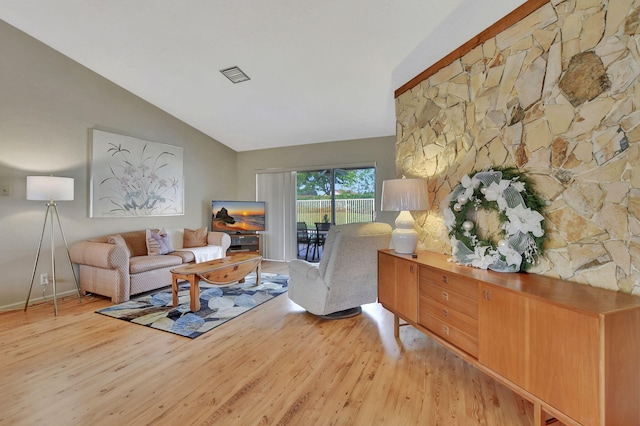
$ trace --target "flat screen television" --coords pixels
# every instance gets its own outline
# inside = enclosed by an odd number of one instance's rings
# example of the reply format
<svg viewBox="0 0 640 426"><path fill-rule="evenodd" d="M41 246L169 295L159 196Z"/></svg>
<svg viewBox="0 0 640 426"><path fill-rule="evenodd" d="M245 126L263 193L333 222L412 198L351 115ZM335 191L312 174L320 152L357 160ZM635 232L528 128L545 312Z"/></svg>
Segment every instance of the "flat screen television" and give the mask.
<svg viewBox="0 0 640 426"><path fill-rule="evenodd" d="M266 228L265 213L265 202L259 201L222 201L214 200L211 205L212 211L212 223L211 230L229 233L254 233L258 231L264 231Z"/></svg>

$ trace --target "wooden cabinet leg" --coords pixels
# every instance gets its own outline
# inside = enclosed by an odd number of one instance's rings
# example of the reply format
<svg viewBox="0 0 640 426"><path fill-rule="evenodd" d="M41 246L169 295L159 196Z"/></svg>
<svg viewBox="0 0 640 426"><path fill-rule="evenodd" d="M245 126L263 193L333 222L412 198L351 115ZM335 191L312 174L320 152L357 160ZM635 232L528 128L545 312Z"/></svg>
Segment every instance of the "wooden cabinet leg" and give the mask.
<svg viewBox="0 0 640 426"><path fill-rule="evenodd" d="M399 317L396 315L394 315L394 336L397 338L399 338L399 329L400 325L399 322Z"/></svg>
<svg viewBox="0 0 640 426"><path fill-rule="evenodd" d="M535 401L534 406L534 423L533 421L534 426L546 426L546 421L542 407L540 403Z"/></svg>

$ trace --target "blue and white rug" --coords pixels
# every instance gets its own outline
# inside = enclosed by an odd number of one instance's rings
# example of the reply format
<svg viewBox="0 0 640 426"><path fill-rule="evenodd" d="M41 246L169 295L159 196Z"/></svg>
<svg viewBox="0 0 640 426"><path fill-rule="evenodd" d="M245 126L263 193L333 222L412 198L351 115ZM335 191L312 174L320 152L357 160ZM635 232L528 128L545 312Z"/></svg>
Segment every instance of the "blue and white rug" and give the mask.
<svg viewBox="0 0 640 426"><path fill-rule="evenodd" d="M246 277L245 282L225 287L221 287L202 282L200 284L200 299L201 309L196 312L190 312L190 300L189 285L185 282L179 286L179 304L176 308L172 306L171 286L152 294L148 294L114 306L98 310L97 313L191 338L195 338L232 319L287 291L289 276L267 273L261 273L261 282L259 286L255 286L256 276L253 272Z"/></svg>

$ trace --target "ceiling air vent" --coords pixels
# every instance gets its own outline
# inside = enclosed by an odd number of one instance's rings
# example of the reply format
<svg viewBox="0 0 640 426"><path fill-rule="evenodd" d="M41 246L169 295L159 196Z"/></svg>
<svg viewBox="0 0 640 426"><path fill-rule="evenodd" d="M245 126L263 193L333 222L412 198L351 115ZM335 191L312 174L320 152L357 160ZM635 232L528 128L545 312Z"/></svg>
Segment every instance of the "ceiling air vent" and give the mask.
<svg viewBox="0 0 640 426"><path fill-rule="evenodd" d="M229 80L235 84L246 81L250 79L238 66L232 67L220 70L221 73L226 76Z"/></svg>

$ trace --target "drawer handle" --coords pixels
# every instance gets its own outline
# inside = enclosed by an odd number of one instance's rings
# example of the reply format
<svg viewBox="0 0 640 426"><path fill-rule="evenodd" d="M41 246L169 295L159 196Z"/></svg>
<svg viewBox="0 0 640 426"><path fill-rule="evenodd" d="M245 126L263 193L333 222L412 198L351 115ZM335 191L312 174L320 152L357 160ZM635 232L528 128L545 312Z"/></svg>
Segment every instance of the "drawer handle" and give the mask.
<svg viewBox="0 0 640 426"><path fill-rule="evenodd" d="M449 333L449 327L445 326L442 326L442 330L443 334L447 335L448 337Z"/></svg>
<svg viewBox="0 0 640 426"><path fill-rule="evenodd" d="M449 300L449 296L447 292L443 291L442 294L442 300L447 301Z"/></svg>
<svg viewBox="0 0 640 426"><path fill-rule="evenodd" d="M410 272L412 273L416 272L415 271L414 267L415 268L412 264L410 267Z"/></svg>
<svg viewBox="0 0 640 426"><path fill-rule="evenodd" d="M450 317L449 316L448 310L444 309L442 311L444 317L446 318Z"/></svg>
<svg viewBox="0 0 640 426"><path fill-rule="evenodd" d="M446 284L448 283L448 277L446 276L442 276L442 282Z"/></svg>

